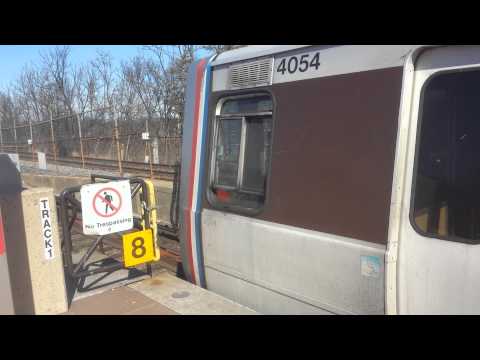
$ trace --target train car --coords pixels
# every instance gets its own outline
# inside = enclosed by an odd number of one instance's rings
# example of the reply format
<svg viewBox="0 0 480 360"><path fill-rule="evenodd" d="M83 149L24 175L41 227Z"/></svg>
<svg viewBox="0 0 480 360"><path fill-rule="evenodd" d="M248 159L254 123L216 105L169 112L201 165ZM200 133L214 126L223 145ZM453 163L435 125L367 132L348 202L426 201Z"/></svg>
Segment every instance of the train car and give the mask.
<svg viewBox="0 0 480 360"><path fill-rule="evenodd" d="M188 78L183 136L180 193L180 232L184 270L189 281L266 314L479 314L480 307L480 46L367 45L363 46L290 45L286 46L249 46L197 61L191 66Z"/></svg>

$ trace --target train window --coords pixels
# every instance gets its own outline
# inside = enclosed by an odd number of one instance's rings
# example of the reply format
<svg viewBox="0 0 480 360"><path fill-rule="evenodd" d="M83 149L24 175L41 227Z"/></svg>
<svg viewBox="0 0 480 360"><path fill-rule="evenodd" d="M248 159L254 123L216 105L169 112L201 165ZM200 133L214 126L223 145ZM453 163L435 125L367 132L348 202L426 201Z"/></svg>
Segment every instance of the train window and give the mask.
<svg viewBox="0 0 480 360"><path fill-rule="evenodd" d="M235 188L237 184L239 158L242 127L242 118L238 119L226 119L218 122L218 127L215 176L215 182L218 186Z"/></svg>
<svg viewBox="0 0 480 360"><path fill-rule="evenodd" d="M261 96L252 98L234 99L226 100L223 104L221 108L221 114L225 115L228 114L239 114L252 113L271 112L273 104L271 98L267 95L263 95Z"/></svg>
<svg viewBox="0 0 480 360"><path fill-rule="evenodd" d="M480 243L480 73L479 69L470 71L444 73L435 76L426 84L423 90L418 143L411 216L412 222L417 231L426 236L468 243Z"/></svg>
<svg viewBox="0 0 480 360"><path fill-rule="evenodd" d="M272 123L272 101L269 96L261 95L229 99L223 101L218 115L216 119L212 166L211 191L215 198L215 203L226 207L254 210L260 209L263 205L265 200L267 171L270 158Z"/></svg>

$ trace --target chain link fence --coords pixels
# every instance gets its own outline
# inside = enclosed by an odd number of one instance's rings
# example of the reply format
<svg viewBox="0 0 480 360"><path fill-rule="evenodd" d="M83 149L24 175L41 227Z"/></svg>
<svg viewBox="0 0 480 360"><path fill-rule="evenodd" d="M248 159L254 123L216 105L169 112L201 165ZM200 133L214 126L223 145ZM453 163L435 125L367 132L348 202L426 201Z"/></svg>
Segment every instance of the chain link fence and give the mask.
<svg viewBox="0 0 480 360"><path fill-rule="evenodd" d="M123 174L125 168L129 166L134 169L140 165L154 177L154 170L160 166L173 168L179 165L181 150L181 137L179 132L178 120L172 135L159 135L166 132L160 126L166 122L155 119L126 119L112 112L106 112L104 108L86 112L67 115L48 119L38 122L20 123L10 127L0 127L0 152L18 153L21 159L36 161L38 152L44 152L47 157L56 163L61 161L87 168L92 161L104 160L114 164L119 172ZM141 129L149 128L149 133Z"/></svg>

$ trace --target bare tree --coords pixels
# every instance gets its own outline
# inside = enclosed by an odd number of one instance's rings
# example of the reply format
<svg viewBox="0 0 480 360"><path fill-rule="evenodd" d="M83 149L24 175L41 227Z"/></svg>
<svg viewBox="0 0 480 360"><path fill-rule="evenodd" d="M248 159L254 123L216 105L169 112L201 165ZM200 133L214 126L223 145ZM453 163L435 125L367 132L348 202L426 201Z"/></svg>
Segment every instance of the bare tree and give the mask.
<svg viewBox="0 0 480 360"><path fill-rule="evenodd" d="M124 62L122 65L122 71L124 78L128 84L135 92L137 97L140 101L146 116L144 131L150 131L150 124L157 111L156 104L156 91L158 90L155 85L155 82L150 71L149 60L139 56L136 56L128 62Z"/></svg>
<svg viewBox="0 0 480 360"><path fill-rule="evenodd" d="M51 111L54 118L59 118L54 127L54 136L64 141L56 146L63 156L71 154L78 141L73 141L78 132L78 122L85 131L82 135L91 137L110 136L114 117L119 120L119 130L128 133L148 130L154 136L180 135L184 115L186 79L190 65L197 59L199 51L203 49L216 54L236 48L243 45L154 45L142 47L143 53L116 66L110 53L98 51L96 58L91 61L78 66L72 66L70 59L72 49L68 46L58 46L41 54L41 61L24 68L16 82L0 93L0 111L1 127L10 129L15 124L41 123L34 135L47 145L51 136L49 122ZM3 131L4 138L13 141L13 136L8 129ZM77 113L82 114L78 120Z"/></svg>
<svg viewBox="0 0 480 360"><path fill-rule="evenodd" d="M202 47L204 48L204 49L212 52L216 54L218 54L223 53L223 52L232 50L246 46L247 45L206 45Z"/></svg>
<svg viewBox="0 0 480 360"><path fill-rule="evenodd" d="M164 124L163 130L165 134L171 135L173 131L178 131L179 127L183 120L183 114L185 102L185 91L187 75L190 64L196 59L197 53L201 47L194 45L161 46L155 45L145 47L154 56L154 60L150 65L150 70L156 83L157 89L156 94L158 98L159 107Z"/></svg>
<svg viewBox="0 0 480 360"><path fill-rule="evenodd" d="M65 115L70 115L54 129L61 139L72 139L75 135L75 130L76 126L74 117L72 116L75 112L75 98L77 86L76 84L77 80L78 72L74 71L71 66L69 60L71 49L69 46L56 46L55 48L41 55L43 71L47 74L48 84L54 86L47 86L49 92L53 92L54 107L56 116ZM71 141L59 142L57 146L60 156L68 156L72 151Z"/></svg>
<svg viewBox="0 0 480 360"><path fill-rule="evenodd" d="M43 69L48 75L49 80L55 84L55 89L58 95L57 99L60 103L62 110L72 113L74 112L73 102L73 98L75 90L75 73L71 71L71 67L69 61L69 57L72 49L68 46L57 46L51 51L41 54Z"/></svg>
<svg viewBox="0 0 480 360"><path fill-rule="evenodd" d="M14 100L11 93L9 91L0 93L0 108L1 126L4 130L2 132L2 141L4 144L9 143L14 143L16 135L14 128L16 124L16 120L18 116L18 111L15 106Z"/></svg>

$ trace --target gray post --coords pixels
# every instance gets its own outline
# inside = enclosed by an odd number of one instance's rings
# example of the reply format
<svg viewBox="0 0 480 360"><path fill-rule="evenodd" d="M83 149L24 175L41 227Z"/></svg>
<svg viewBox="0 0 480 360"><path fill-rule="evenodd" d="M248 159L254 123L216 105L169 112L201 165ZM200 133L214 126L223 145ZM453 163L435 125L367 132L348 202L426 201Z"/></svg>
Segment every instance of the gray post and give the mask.
<svg viewBox="0 0 480 360"><path fill-rule="evenodd" d="M58 167L56 151L56 146L54 133L53 120L53 115L51 110L49 108L50 116L50 123L51 137L53 150L53 154L54 158L55 166L57 174L58 174Z"/></svg>
<svg viewBox="0 0 480 360"><path fill-rule="evenodd" d="M155 136L153 139L153 161L155 164L159 164L159 145L158 136Z"/></svg>
<svg viewBox="0 0 480 360"><path fill-rule="evenodd" d="M29 122L30 134L30 138L31 146L30 146L32 154L32 162L36 161L35 160L34 153L33 134L33 131L31 118L29 116Z"/></svg>
<svg viewBox="0 0 480 360"><path fill-rule="evenodd" d="M80 149L82 164L82 168L85 168L85 164L83 146L82 135L82 131L80 119L78 115L78 113L75 114L77 121L79 135ZM83 114L82 115L83 117Z"/></svg>
<svg viewBox="0 0 480 360"><path fill-rule="evenodd" d="M120 176L123 176L122 161L120 145L119 138L118 125L118 121L117 117L112 111L112 115L114 119L114 135L116 146L117 153L118 167L119 172Z"/></svg>
<svg viewBox="0 0 480 360"><path fill-rule="evenodd" d="M3 131L1 117L0 119L0 145L3 151Z"/></svg>
<svg viewBox="0 0 480 360"><path fill-rule="evenodd" d="M16 125L16 121L14 116L13 122L14 138L16 152L18 155L18 149L17 138Z"/></svg>

